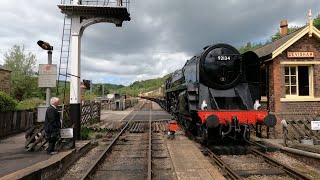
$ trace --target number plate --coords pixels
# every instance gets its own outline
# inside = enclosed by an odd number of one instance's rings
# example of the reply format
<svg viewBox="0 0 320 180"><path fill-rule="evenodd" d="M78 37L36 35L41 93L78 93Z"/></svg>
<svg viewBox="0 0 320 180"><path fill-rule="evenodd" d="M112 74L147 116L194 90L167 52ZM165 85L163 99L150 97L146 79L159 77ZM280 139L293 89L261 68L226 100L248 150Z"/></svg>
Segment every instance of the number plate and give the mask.
<svg viewBox="0 0 320 180"><path fill-rule="evenodd" d="M217 56L217 60L220 61L230 61L231 60L231 56Z"/></svg>
<svg viewBox="0 0 320 180"><path fill-rule="evenodd" d="M320 121L311 121L311 129L314 130L320 130Z"/></svg>

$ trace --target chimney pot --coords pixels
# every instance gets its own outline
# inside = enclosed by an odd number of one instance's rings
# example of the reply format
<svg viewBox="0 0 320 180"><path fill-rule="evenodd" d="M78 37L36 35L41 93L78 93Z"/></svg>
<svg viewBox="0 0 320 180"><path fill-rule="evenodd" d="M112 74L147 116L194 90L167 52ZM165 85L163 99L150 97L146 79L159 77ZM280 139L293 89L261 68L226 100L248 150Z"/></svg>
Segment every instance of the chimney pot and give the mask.
<svg viewBox="0 0 320 180"><path fill-rule="evenodd" d="M281 32L281 36L283 36L287 35L288 31L288 25L287 20L282 20L280 23Z"/></svg>

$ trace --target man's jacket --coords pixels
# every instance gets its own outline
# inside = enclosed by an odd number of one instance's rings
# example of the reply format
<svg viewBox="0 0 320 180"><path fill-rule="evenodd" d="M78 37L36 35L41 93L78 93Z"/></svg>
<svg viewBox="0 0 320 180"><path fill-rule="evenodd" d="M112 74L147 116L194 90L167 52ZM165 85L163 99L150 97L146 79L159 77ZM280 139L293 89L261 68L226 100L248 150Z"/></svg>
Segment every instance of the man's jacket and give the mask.
<svg viewBox="0 0 320 180"><path fill-rule="evenodd" d="M47 108L45 118L45 132L46 138L52 138L50 137L58 138L60 135L60 129L61 125L60 120L60 115L57 109L56 109L51 105Z"/></svg>

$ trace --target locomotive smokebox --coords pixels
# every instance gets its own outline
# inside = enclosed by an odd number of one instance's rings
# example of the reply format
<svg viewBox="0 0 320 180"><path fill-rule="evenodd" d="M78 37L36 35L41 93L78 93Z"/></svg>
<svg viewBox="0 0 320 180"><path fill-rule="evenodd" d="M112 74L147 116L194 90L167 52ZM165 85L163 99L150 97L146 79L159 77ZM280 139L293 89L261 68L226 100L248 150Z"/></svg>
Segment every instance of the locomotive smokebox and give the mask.
<svg viewBox="0 0 320 180"><path fill-rule="evenodd" d="M241 78L242 68L242 57L238 50L231 46L226 44L217 44L215 45L206 47L204 52L201 54L200 61L200 81L205 84L209 87L216 89L228 89L236 85Z"/></svg>
<svg viewBox="0 0 320 180"><path fill-rule="evenodd" d="M266 126L269 127L274 127L276 125L277 121L276 117L274 115L270 114L268 114L264 119L264 121L263 121Z"/></svg>
<svg viewBox="0 0 320 180"><path fill-rule="evenodd" d="M207 128L215 128L219 126L219 117L216 115L211 115L209 116L208 116L206 120L206 124Z"/></svg>

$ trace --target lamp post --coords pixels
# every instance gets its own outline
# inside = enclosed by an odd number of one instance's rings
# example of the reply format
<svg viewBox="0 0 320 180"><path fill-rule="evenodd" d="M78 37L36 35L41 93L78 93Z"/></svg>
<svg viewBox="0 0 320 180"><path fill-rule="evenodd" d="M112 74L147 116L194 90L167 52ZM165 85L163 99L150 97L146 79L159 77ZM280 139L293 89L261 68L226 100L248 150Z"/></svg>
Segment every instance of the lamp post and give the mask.
<svg viewBox="0 0 320 180"><path fill-rule="evenodd" d="M48 64L51 65L52 63L52 54L53 46L50 46L50 44L41 40L40 39L37 43L42 49L47 50L48 54ZM48 107L50 104L50 100L51 88L48 87L46 90L46 106Z"/></svg>

